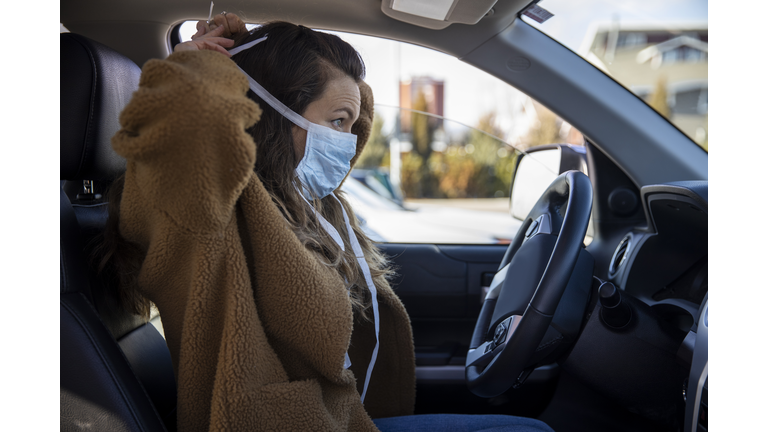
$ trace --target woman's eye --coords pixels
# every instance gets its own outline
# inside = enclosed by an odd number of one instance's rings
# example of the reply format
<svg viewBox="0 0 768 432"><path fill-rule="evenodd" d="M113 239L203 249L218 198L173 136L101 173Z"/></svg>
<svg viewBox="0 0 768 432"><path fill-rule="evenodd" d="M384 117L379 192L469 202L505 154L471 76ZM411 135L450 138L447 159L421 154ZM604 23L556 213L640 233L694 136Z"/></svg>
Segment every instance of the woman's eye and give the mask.
<svg viewBox="0 0 768 432"><path fill-rule="evenodd" d="M331 122L333 126L338 127L336 128L341 128L342 126L342 119L336 119Z"/></svg>

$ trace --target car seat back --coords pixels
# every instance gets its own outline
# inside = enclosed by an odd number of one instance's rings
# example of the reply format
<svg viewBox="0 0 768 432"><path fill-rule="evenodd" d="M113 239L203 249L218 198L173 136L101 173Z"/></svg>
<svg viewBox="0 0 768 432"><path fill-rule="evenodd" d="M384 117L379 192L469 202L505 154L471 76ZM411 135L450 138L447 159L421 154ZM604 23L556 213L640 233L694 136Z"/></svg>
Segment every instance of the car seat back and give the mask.
<svg viewBox="0 0 768 432"><path fill-rule="evenodd" d="M106 225L107 204L102 195L106 187L125 170L125 161L111 149L111 138L119 129L119 114L138 87L140 69L129 59L105 46L79 35L62 32L60 36L61 119L60 266L60 430L160 431L175 430L176 385L170 356L157 317L151 323L121 308L113 284L97 273L92 257L94 245L98 243Z"/></svg>

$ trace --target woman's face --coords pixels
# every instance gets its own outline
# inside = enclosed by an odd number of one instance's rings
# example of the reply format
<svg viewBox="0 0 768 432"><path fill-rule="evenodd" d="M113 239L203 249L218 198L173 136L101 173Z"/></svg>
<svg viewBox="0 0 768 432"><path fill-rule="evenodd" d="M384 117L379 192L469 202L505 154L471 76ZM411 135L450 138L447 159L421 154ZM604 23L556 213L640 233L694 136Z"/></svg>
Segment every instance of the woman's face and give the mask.
<svg viewBox="0 0 768 432"><path fill-rule="evenodd" d="M361 102L359 88L354 79L340 73L327 82L325 90L318 99L310 103L301 115L311 122L339 131L349 133L352 126L359 116ZM298 165L303 157L305 151L307 131L294 125L293 130L294 148Z"/></svg>

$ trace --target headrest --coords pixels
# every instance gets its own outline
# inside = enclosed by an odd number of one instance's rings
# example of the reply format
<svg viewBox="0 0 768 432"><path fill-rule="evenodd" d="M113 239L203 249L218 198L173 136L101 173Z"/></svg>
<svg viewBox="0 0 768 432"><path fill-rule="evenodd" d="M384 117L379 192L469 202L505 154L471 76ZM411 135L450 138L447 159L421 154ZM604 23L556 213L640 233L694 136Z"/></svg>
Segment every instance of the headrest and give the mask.
<svg viewBox="0 0 768 432"><path fill-rule="evenodd" d="M94 180L111 181L125 171L125 160L112 150L111 138L119 129L119 114L138 88L141 70L132 60L101 44L78 34L61 33L60 38L60 109L60 175L62 180Z"/></svg>

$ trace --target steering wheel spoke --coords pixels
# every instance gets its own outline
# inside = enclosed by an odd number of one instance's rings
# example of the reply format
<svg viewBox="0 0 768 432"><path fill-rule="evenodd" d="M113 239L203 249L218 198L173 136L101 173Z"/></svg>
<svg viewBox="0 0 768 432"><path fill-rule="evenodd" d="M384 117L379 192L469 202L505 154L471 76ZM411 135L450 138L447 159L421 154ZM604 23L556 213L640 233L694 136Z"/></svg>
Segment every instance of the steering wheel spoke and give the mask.
<svg viewBox="0 0 768 432"><path fill-rule="evenodd" d="M495 355L493 351L493 342L485 342L478 347L474 349L470 349L467 354L466 361L466 367L475 366L482 367L486 366L492 360Z"/></svg>
<svg viewBox="0 0 768 432"><path fill-rule="evenodd" d="M517 328L522 318L520 315L514 315L509 317L497 325L493 339L485 342L475 349L469 349L466 360L466 367L474 366L481 367L485 367L497 356L503 351Z"/></svg>

